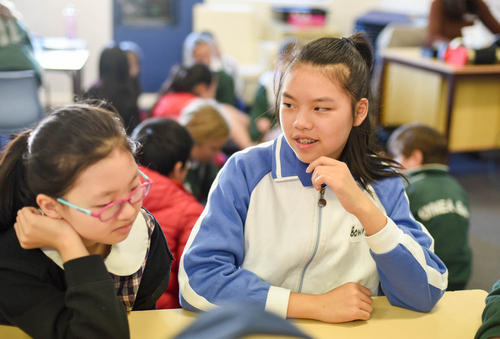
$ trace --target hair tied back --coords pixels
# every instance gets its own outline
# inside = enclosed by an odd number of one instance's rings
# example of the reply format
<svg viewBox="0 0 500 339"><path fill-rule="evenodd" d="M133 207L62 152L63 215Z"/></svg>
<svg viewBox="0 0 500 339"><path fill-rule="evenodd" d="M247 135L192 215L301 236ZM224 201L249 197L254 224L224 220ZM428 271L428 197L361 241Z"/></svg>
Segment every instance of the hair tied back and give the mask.
<svg viewBox="0 0 500 339"><path fill-rule="evenodd" d="M356 47L355 44L350 38L343 37L342 36L341 41L345 43L343 44L349 44L354 47Z"/></svg>

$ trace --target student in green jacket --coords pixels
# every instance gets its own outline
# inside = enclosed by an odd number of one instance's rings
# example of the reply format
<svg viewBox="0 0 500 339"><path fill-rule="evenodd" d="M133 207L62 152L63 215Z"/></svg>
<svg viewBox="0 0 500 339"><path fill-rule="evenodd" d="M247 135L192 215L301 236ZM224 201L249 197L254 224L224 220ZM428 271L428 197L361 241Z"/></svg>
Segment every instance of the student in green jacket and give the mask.
<svg viewBox="0 0 500 339"><path fill-rule="evenodd" d="M221 68L213 69L212 65L214 56L214 52L211 40L204 34L196 32L191 32L185 39L183 45L183 65L189 67L197 63L201 63L206 65L212 69L217 75L218 82L215 99L219 102L228 104L237 107L237 100L235 90L235 83L233 78Z"/></svg>
<svg viewBox="0 0 500 339"><path fill-rule="evenodd" d="M416 220L424 224L434 238L435 242L435 252L443 261L449 270L448 285L447 290L459 290L465 288L471 274L471 251L468 240L469 220L469 206L467 194L457 181L450 175L447 164L449 152L446 138L434 129L419 123L413 123L399 127L393 132L388 142L388 148L393 157L404 167L409 180L406 188L411 210Z"/></svg>
<svg viewBox="0 0 500 339"><path fill-rule="evenodd" d="M262 74L259 78L259 83L250 112L250 123L249 130L252 140L258 142L271 140L279 133L280 129L277 123L274 104L275 98L276 81L279 77L281 72L290 62L293 57L295 51L298 47L298 41L293 38L286 38L280 44L276 61L276 66L274 70L270 70Z"/></svg>
<svg viewBox="0 0 500 339"><path fill-rule="evenodd" d="M41 81L41 73L40 68L34 56L33 47L28 32L20 20L16 17L12 2L0 0L0 71L33 70L39 82Z"/></svg>
<svg viewBox="0 0 500 339"><path fill-rule="evenodd" d="M496 339L500 338L500 280L498 280L493 286L492 290L486 299L486 306L483 312L482 317L483 322L476 334L475 339Z"/></svg>

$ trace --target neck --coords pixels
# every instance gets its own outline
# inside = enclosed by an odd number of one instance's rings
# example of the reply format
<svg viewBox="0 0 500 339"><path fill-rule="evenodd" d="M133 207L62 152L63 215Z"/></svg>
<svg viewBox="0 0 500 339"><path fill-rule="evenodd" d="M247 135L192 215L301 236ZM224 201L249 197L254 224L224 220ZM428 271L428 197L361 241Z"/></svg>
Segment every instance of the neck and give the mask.
<svg viewBox="0 0 500 339"><path fill-rule="evenodd" d="M84 240L84 245L87 249L90 255L101 255L104 259L109 254L111 246L106 244L98 243L94 242L90 242L86 240Z"/></svg>

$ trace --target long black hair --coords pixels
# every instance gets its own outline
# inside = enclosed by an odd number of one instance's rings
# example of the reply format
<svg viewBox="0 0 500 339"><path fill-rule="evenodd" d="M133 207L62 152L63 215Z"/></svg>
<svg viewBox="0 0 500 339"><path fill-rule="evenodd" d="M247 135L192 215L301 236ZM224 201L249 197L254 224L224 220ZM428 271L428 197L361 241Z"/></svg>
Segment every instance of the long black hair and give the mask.
<svg viewBox="0 0 500 339"><path fill-rule="evenodd" d="M447 18L455 20L463 20L464 14L468 13L473 14L477 14L478 10L478 0L443 0L443 6L444 14Z"/></svg>
<svg viewBox="0 0 500 339"><path fill-rule="evenodd" d="M213 82L216 76L206 65L197 63L189 67L178 65L172 66L171 73L162 86L159 93L160 97L165 94L171 92L175 93L178 92L188 92L192 94L197 84L204 84L208 86Z"/></svg>
<svg viewBox="0 0 500 339"><path fill-rule="evenodd" d="M284 79L294 66L298 64L307 64L324 69L326 75L339 82L347 94L351 97L352 111L354 116L357 102L363 98L371 100L370 73L373 66L373 59L372 48L363 35L358 33L346 38L321 38L313 41L304 46L298 54L290 63L279 79L278 88L275 104L275 111L279 112ZM339 160L346 163L355 178L365 190L370 182L384 178L401 175L393 168L399 168L398 163L389 158L382 155L372 136L373 129L369 119L372 114L373 106L369 105L371 111L359 126L353 126L345 146Z"/></svg>
<svg viewBox="0 0 500 339"><path fill-rule="evenodd" d="M32 130L25 130L10 142L0 158L0 232L12 227L15 220L17 210L25 206L37 207L36 200L37 195L42 193L55 198L63 195L71 188L78 176L83 170L108 156L112 151L118 148L133 153L135 152L135 144L127 136L120 118L115 114L103 108L86 104L74 104L57 110L46 117Z"/></svg>

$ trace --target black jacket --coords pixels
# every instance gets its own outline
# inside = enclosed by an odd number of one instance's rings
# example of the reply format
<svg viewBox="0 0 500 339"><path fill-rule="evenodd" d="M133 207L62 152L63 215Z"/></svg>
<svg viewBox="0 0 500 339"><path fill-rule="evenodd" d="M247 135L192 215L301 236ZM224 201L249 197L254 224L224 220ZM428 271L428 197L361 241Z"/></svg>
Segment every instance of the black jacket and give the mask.
<svg viewBox="0 0 500 339"><path fill-rule="evenodd" d="M0 323L18 326L28 334L36 338L129 338L129 329L126 311L123 304L117 297L113 279L107 271L101 256L93 255L79 258L66 262L63 270L39 249L27 250L21 248L13 228L11 228L0 235ZM169 279L172 257L161 229L155 219L155 228L151 236L150 248L146 264L134 305L133 310L154 309L156 301L167 287Z"/></svg>

